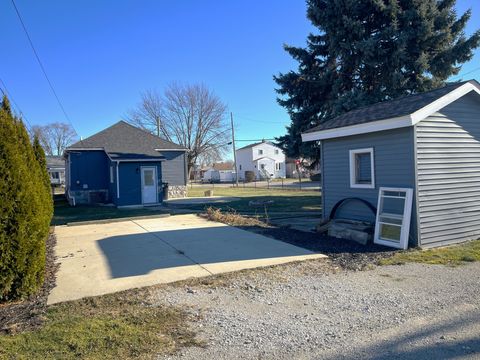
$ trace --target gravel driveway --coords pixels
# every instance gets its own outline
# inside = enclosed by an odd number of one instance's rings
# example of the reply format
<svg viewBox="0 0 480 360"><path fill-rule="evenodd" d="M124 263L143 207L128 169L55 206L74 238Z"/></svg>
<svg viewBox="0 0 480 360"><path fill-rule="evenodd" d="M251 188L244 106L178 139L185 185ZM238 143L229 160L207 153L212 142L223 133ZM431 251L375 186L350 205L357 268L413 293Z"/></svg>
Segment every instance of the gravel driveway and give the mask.
<svg viewBox="0 0 480 360"><path fill-rule="evenodd" d="M152 295L154 303L186 306L197 320L191 326L206 343L205 348L194 347L185 349L171 359L407 359L480 359L480 263L453 268L443 266L412 264L400 266L377 267L373 270L356 272L333 269L328 260L317 260L229 275L219 280L205 281L182 287L172 285L155 289Z"/></svg>

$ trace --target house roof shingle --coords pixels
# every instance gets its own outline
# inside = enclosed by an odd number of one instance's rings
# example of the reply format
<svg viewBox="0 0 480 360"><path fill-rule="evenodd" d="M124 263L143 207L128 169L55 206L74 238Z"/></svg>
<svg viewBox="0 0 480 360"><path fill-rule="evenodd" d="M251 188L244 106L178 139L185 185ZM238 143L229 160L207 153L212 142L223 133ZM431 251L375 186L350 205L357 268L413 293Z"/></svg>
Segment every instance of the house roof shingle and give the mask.
<svg viewBox="0 0 480 360"><path fill-rule="evenodd" d="M277 147L273 142L269 141L267 141L263 140L263 141L255 143L250 144L240 148L236 149L236 151L237 151L254 147L258 145L264 144L268 144Z"/></svg>
<svg viewBox="0 0 480 360"><path fill-rule="evenodd" d="M386 101L363 107L350 111L335 118L310 129L304 132L307 133L332 129L361 124L404 116L409 115L435 101L468 82L472 83L475 86L480 87L480 84L474 80L448 84L441 88L422 93L405 96L394 100Z"/></svg>
<svg viewBox="0 0 480 360"><path fill-rule="evenodd" d="M65 166L65 161L62 156L46 156L46 162L47 168L64 168Z"/></svg>
<svg viewBox="0 0 480 360"><path fill-rule="evenodd" d="M138 128L123 121L120 121L115 124L99 132L68 147L67 151L79 149L91 149L102 148L113 159L117 160L140 159L161 159L165 157L157 150L176 150L185 151L186 149L179 145L160 138L144 130Z"/></svg>

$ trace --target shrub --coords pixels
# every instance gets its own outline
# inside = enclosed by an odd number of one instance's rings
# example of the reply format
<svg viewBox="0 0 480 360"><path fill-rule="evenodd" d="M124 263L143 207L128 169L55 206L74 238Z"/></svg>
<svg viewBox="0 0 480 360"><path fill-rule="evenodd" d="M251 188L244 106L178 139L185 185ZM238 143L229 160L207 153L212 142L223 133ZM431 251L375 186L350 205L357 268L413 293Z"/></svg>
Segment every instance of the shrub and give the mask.
<svg viewBox="0 0 480 360"><path fill-rule="evenodd" d="M52 199L48 189L45 185L46 168L42 168L36 157L31 143L23 123L11 113L8 100L4 97L0 111L0 300L7 300L25 297L33 293L42 284L45 264L45 246L53 210Z"/></svg>
<svg viewBox="0 0 480 360"><path fill-rule="evenodd" d="M255 173L252 171L245 171L245 182L251 182L255 181Z"/></svg>
<svg viewBox="0 0 480 360"><path fill-rule="evenodd" d="M321 181L321 173L314 173L316 174L311 174L310 176L310 180L313 181Z"/></svg>

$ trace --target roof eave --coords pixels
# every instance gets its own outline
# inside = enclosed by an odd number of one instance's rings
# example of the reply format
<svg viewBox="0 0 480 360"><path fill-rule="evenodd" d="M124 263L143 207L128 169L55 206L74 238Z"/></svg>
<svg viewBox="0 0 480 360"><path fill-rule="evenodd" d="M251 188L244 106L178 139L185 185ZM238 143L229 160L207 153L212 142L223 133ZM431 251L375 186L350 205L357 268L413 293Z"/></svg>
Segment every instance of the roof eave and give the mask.
<svg viewBox="0 0 480 360"><path fill-rule="evenodd" d="M302 142L316 141L347 136L356 135L400 128L416 125L417 123L457 100L468 93L473 91L480 95L480 91L479 87L471 83L466 83L411 114L403 116L348 126L310 132L302 133Z"/></svg>

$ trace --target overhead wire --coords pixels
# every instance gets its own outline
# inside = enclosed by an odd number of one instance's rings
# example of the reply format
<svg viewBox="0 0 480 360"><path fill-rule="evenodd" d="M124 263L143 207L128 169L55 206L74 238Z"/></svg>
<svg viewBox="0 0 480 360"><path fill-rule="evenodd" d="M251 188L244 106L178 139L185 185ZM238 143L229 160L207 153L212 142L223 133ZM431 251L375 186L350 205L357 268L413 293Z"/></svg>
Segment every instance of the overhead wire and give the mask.
<svg viewBox="0 0 480 360"><path fill-rule="evenodd" d="M13 97L10 91L8 90L6 85L2 79L1 77L0 80L0 89L3 95L7 96L8 99L11 100L20 116L20 118L25 120L27 123L31 131L33 128L32 124L30 122L23 111L22 111L20 107Z"/></svg>
<svg viewBox="0 0 480 360"><path fill-rule="evenodd" d="M78 137L78 132L76 131L74 126L71 120L66 111L64 106L59 97L51 81L41 60L35 47L28 31L18 8L15 2L15 0L11 0L12 4L26 36L42 72L56 100L65 118L72 127Z"/></svg>

